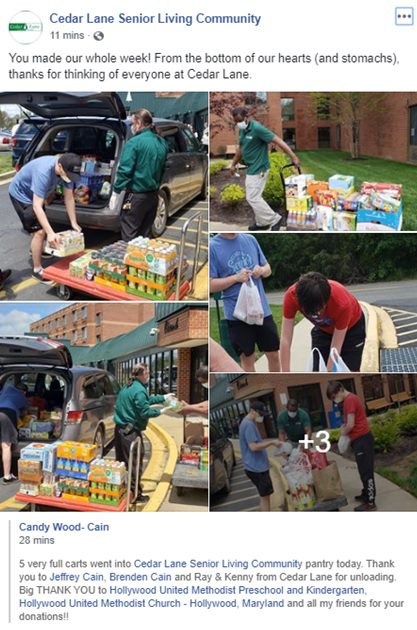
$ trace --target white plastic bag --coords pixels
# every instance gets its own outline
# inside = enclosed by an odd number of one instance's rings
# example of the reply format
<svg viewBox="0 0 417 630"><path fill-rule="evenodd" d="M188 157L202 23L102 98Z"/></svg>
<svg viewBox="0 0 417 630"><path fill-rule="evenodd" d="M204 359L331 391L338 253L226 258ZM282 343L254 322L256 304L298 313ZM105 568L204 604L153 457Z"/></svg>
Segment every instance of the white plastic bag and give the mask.
<svg viewBox="0 0 417 630"><path fill-rule="evenodd" d="M242 283L233 315L236 318L248 324L262 326L264 319L264 313L259 292L257 287L251 278L246 282Z"/></svg>
<svg viewBox="0 0 417 630"><path fill-rule="evenodd" d="M313 372L314 370L314 353L317 352L318 354L319 365L318 366L318 372L327 372L327 368L322 355L321 354L318 348L313 348L311 351L309 359L306 368L305 372Z"/></svg>
<svg viewBox="0 0 417 630"><path fill-rule="evenodd" d="M342 435L339 437L338 444L338 448L339 452L341 455L345 454L349 450L351 441L349 437L346 435Z"/></svg>
<svg viewBox="0 0 417 630"><path fill-rule="evenodd" d="M331 348L330 354L330 358L332 359L333 364L332 368L332 372L350 372L350 370L346 364L344 362L336 349L337 348Z"/></svg>

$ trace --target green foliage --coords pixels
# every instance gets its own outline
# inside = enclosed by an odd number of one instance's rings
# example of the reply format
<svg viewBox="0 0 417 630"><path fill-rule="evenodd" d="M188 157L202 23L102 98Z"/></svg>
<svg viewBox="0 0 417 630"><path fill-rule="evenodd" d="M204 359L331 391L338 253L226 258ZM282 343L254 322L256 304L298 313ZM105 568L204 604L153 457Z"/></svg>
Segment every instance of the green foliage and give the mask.
<svg viewBox="0 0 417 630"><path fill-rule="evenodd" d="M211 161L210 166L210 175L211 177L215 175L227 167L228 164L227 160L217 160L215 161Z"/></svg>
<svg viewBox="0 0 417 630"><path fill-rule="evenodd" d="M209 189L209 193L210 197L211 197L215 196L217 192L217 188L214 186L210 186Z"/></svg>
<svg viewBox="0 0 417 630"><path fill-rule="evenodd" d="M289 156L281 152L270 153L270 173L264 191L263 196L267 202L276 206L278 205L282 205L284 197L284 191L279 173L279 169L290 162ZM293 173L289 168L284 173L285 178L289 176Z"/></svg>
<svg viewBox="0 0 417 630"><path fill-rule="evenodd" d="M400 476L398 472L389 468L380 466L376 468L376 472L410 493L411 494L417 497L417 466L413 466L409 471L407 477Z"/></svg>
<svg viewBox="0 0 417 630"><path fill-rule="evenodd" d="M229 184L223 188L220 194L220 198L222 203L226 203L229 205L237 205L241 200L245 198L245 193L244 189L240 186L236 184Z"/></svg>
<svg viewBox="0 0 417 630"><path fill-rule="evenodd" d="M400 433L407 436L416 435L417 433L417 405L408 405L410 406L403 407L398 414L398 418L397 422Z"/></svg>
<svg viewBox="0 0 417 630"><path fill-rule="evenodd" d="M375 451L378 452L386 453L390 451L398 440L400 436L397 417L393 417L392 412L372 418L371 427L375 442Z"/></svg>
<svg viewBox="0 0 417 630"><path fill-rule="evenodd" d="M339 428L336 429L332 429L328 430L329 435L329 439L331 443L334 443L338 441L341 433Z"/></svg>

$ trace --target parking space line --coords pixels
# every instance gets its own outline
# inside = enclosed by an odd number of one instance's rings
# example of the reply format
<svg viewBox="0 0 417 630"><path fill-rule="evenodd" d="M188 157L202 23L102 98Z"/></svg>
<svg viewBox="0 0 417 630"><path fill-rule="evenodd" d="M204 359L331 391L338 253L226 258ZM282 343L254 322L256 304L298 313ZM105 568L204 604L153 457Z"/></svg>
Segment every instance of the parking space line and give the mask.
<svg viewBox="0 0 417 630"><path fill-rule="evenodd" d="M417 333L417 329L412 329L414 330L411 330L400 333L397 334L397 337L402 337L400 336L408 335L413 333Z"/></svg>
<svg viewBox="0 0 417 630"><path fill-rule="evenodd" d="M417 318L414 318L414 321L407 323L409 324L405 324L398 326L396 326L396 330L402 329L405 328L412 326L414 326L417 322Z"/></svg>
<svg viewBox="0 0 417 630"><path fill-rule="evenodd" d="M407 315L409 316L402 315L395 317L396 316L391 316L392 321L395 323L408 320L411 319L417 319L417 314L412 314L414 315Z"/></svg>

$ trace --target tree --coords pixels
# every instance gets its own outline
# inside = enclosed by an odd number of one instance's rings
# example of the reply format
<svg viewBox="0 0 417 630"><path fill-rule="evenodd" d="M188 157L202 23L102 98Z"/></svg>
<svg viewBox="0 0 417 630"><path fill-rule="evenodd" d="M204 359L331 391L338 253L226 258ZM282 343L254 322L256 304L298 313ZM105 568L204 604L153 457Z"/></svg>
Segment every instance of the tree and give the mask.
<svg viewBox="0 0 417 630"><path fill-rule="evenodd" d="M384 110L384 102L386 95L382 93L348 92L336 92L332 93L311 93L316 106L317 117L322 120L332 120L342 125L350 130L350 151L352 160L360 158L360 126L363 119L371 113L380 112Z"/></svg>
<svg viewBox="0 0 417 630"><path fill-rule="evenodd" d="M260 108L264 115L268 109L265 98L260 99L256 92L236 92L232 93L222 92L212 92L210 95L210 134L212 138L225 129L234 129L234 124L231 115L231 110L237 107L243 107L248 110L249 115L255 115Z"/></svg>

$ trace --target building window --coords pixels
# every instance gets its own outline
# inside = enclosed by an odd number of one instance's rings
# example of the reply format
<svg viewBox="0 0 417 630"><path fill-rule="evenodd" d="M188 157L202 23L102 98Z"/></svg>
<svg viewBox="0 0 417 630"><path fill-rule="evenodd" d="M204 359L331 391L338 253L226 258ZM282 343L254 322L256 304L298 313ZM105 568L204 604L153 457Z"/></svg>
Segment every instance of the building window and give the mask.
<svg viewBox="0 0 417 630"><path fill-rule="evenodd" d="M78 337L78 333L76 330L72 332L72 342L75 343L77 341Z"/></svg>
<svg viewBox="0 0 417 630"><path fill-rule="evenodd" d="M400 374L389 374L388 377L389 390L391 395L400 393L405 392L407 388L406 388L404 380L404 375Z"/></svg>
<svg viewBox="0 0 417 630"><path fill-rule="evenodd" d="M66 313L63 317L63 326L67 326L67 316Z"/></svg>
<svg viewBox="0 0 417 630"><path fill-rule="evenodd" d="M294 98L281 98L281 109L282 121L295 121L295 105Z"/></svg>
<svg viewBox="0 0 417 630"><path fill-rule="evenodd" d="M367 376L362 378L362 383L365 399L367 401L375 400L380 398L384 398L384 390L382 377L379 374L374 376Z"/></svg>
<svg viewBox="0 0 417 630"><path fill-rule="evenodd" d="M283 131L283 139L288 145L292 150L296 150L296 132L295 128L284 128Z"/></svg>
<svg viewBox="0 0 417 630"><path fill-rule="evenodd" d="M96 343L100 343L101 341L101 336L102 335L98 334L96 336Z"/></svg>
<svg viewBox="0 0 417 630"><path fill-rule="evenodd" d="M87 329L88 328L84 327L82 329L82 339L85 340L87 339Z"/></svg>
<svg viewBox="0 0 417 630"><path fill-rule="evenodd" d="M85 306L82 306L81 312L81 316L83 320L86 319L87 319L87 306L83 305Z"/></svg>
<svg viewBox="0 0 417 630"><path fill-rule="evenodd" d="M102 316L101 312L97 312L96 315L96 324L97 326L101 325L102 321Z"/></svg>
<svg viewBox="0 0 417 630"><path fill-rule="evenodd" d="M331 127L319 127L318 130L318 148L330 148L331 137L330 128Z"/></svg>
<svg viewBox="0 0 417 630"><path fill-rule="evenodd" d="M77 311L72 311L72 321L74 325L76 323L78 318L78 314Z"/></svg>

